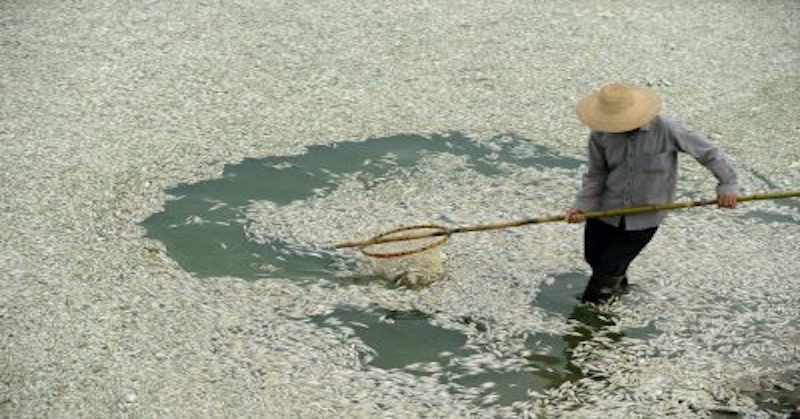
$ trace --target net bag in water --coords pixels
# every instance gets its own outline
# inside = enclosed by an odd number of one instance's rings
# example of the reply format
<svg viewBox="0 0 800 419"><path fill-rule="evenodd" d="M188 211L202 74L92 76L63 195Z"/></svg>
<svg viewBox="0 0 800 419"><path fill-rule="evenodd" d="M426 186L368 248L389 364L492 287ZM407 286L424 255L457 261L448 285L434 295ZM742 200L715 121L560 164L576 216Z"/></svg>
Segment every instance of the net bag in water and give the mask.
<svg viewBox="0 0 800 419"><path fill-rule="evenodd" d="M446 232L447 228L435 225L419 225L396 229L382 234L373 238L374 243L362 247L361 252L370 258L374 274L396 285L402 285L410 287L418 287L428 285L442 278L444 274L443 258L440 246L448 240L449 235L429 236L438 232ZM426 236L428 237L413 238L417 236Z"/></svg>

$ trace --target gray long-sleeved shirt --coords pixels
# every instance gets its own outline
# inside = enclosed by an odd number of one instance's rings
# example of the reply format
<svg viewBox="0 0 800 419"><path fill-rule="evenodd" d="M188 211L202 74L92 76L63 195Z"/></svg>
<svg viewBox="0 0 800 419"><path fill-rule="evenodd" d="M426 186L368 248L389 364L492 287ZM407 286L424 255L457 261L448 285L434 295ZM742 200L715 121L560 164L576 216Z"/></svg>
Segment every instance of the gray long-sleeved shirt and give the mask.
<svg viewBox="0 0 800 419"><path fill-rule="evenodd" d="M589 163L587 172L583 177L583 186L576 199L575 208L583 212L648 205L671 203L675 197L677 173L677 151L685 152L691 155L701 164L711 171L718 180L717 194L736 193L737 177L735 170L727 157L701 133L688 130L678 120L657 115L650 123L630 133L607 133L592 131L589 137ZM665 217L665 212L652 212L625 216L625 229L638 230L657 226ZM609 217L600 219L610 225L619 225L621 217Z"/></svg>

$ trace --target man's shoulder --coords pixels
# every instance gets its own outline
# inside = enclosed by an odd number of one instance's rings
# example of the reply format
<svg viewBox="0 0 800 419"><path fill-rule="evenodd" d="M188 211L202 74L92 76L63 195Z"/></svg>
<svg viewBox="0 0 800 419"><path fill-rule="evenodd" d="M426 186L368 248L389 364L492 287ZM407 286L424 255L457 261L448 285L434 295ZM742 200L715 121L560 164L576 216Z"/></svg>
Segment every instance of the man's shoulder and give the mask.
<svg viewBox="0 0 800 419"><path fill-rule="evenodd" d="M671 130L669 129L679 128L683 126L683 122L676 117L669 115L657 115L653 120L653 124L660 129Z"/></svg>

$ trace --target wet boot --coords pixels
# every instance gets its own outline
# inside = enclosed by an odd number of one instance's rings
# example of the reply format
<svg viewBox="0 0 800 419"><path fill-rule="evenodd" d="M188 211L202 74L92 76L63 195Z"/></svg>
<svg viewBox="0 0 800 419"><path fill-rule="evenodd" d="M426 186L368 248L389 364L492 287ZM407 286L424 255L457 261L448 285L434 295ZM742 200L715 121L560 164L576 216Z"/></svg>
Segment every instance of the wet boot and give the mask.
<svg viewBox="0 0 800 419"><path fill-rule="evenodd" d="M589 302L596 303L603 302L614 296L622 294L627 291L627 279L626 275L621 275L593 274L587 286L581 300L584 303Z"/></svg>

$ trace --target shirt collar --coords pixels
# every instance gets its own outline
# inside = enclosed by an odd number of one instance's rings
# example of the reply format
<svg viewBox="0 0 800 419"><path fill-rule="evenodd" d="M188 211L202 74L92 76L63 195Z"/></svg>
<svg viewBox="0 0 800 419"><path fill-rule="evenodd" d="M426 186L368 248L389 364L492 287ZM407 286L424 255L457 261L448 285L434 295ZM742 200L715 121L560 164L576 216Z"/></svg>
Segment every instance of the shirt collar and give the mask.
<svg viewBox="0 0 800 419"><path fill-rule="evenodd" d="M652 127L656 118L654 116L654 118L649 121L649 122L638 128L635 130L646 131L644 132L651 130ZM619 134L625 134L623 133L616 133Z"/></svg>

